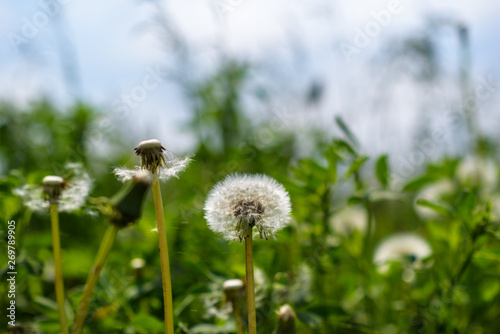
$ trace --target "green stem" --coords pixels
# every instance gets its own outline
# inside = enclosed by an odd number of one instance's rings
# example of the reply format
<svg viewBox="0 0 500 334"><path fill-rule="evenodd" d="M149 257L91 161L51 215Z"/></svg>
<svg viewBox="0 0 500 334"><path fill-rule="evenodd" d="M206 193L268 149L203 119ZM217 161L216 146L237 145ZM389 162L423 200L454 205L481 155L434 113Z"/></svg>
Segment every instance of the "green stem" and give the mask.
<svg viewBox="0 0 500 334"><path fill-rule="evenodd" d="M153 179L152 186L155 210L157 222L157 226L159 241L159 248L161 268L163 292L165 325L165 334L174 334L173 306L171 281L169 260L167 239L164 218L162 199L158 176L154 176Z"/></svg>
<svg viewBox="0 0 500 334"><path fill-rule="evenodd" d="M240 297L236 296L232 299L233 316L234 316L237 332L239 334L245 334L241 313L239 298Z"/></svg>
<svg viewBox="0 0 500 334"><path fill-rule="evenodd" d="M248 319L248 328L249 334L257 334L256 316L255 299L254 279L253 264L253 234L251 230L249 234L245 239L245 252L246 274L246 291L247 297Z"/></svg>
<svg viewBox="0 0 500 334"><path fill-rule="evenodd" d="M366 203L365 206L367 213L367 227L364 238L363 243L363 249L362 251L366 266L368 267L372 260L371 257L370 246L371 248L371 241L373 225L373 217L370 203Z"/></svg>
<svg viewBox="0 0 500 334"><path fill-rule="evenodd" d="M74 326L71 334L78 334L82 333L83 328L91 298L108 255L111 249L117 234L118 227L114 225L109 225L101 242L101 244L92 269L88 276L82 297L75 318Z"/></svg>
<svg viewBox="0 0 500 334"><path fill-rule="evenodd" d="M64 289L62 269L61 252L60 241L58 212L57 203L51 203L50 207L51 219L52 231L53 247L53 251L55 271L55 290L59 316L60 330L62 334L67 334L68 332L64 305L65 305Z"/></svg>

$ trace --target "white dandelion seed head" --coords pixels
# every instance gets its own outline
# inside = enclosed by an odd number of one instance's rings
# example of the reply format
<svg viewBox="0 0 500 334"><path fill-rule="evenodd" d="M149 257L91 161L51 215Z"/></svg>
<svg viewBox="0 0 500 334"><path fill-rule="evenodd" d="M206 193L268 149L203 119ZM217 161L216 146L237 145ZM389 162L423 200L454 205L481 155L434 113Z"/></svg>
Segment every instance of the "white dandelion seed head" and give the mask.
<svg viewBox="0 0 500 334"><path fill-rule="evenodd" d="M50 203L47 199L47 187L51 188L64 185L57 200L58 206L58 211L70 212L76 210L84 205L87 197L92 187L93 182L80 163L69 163L64 167L72 176L66 180L58 176L48 176L43 179L42 186L33 184L25 185L20 188L14 189L14 193L22 198L25 205L34 211L41 212L45 212L48 210Z"/></svg>
<svg viewBox="0 0 500 334"><path fill-rule="evenodd" d="M436 202L442 200L444 196L449 195L456 191L455 185L451 180L447 179L443 179L424 187L417 195L414 202L414 208L416 212L421 218L426 219L431 219L436 218L440 216L438 213L431 209L417 204L417 199L424 199L431 202Z"/></svg>
<svg viewBox="0 0 500 334"><path fill-rule="evenodd" d="M388 266L385 266L388 262L395 261L406 263L415 268L419 268L423 267L422 260L428 257L432 254L432 250L427 241L418 235L413 233L397 233L387 238L380 243L375 252L374 257L374 263L380 266L381 271L384 272L388 270Z"/></svg>
<svg viewBox="0 0 500 334"><path fill-rule="evenodd" d="M335 234L340 235L347 237L353 233L356 230L364 234L366 230L367 226L368 215L366 210L360 206L346 206L341 209L333 215L330 219L330 223Z"/></svg>
<svg viewBox="0 0 500 334"><path fill-rule="evenodd" d="M494 160L475 156L469 156L462 160L458 166L456 172L456 176L460 183L467 186L480 186L484 188L483 190L488 192L492 190L496 187L498 180L498 169Z"/></svg>
<svg viewBox="0 0 500 334"><path fill-rule="evenodd" d="M262 238L274 237L275 232L289 224L291 207L289 195L282 185L273 179L265 175L244 175L234 174L228 176L212 188L207 198L204 209L206 219L210 228L216 232L222 233L226 239L242 241L255 226Z"/></svg>

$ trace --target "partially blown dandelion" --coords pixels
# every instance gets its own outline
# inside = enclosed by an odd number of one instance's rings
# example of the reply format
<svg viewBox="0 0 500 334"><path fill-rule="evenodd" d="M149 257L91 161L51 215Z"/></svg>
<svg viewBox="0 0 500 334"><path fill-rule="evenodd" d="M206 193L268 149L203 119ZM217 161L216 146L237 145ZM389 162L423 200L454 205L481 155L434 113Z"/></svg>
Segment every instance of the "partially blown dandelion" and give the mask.
<svg viewBox="0 0 500 334"><path fill-rule="evenodd" d="M229 176L224 180L216 185L209 193L205 206L205 217L210 228L216 232L221 232L226 239L233 240L245 241L246 283L248 314L248 326L249 334L257 334L253 262L253 226L259 233L261 238L269 239L269 237L274 237L275 232L287 225L290 219L291 206L289 196L283 186L270 177L263 175L236 175Z"/></svg>
<svg viewBox="0 0 500 334"><path fill-rule="evenodd" d="M47 176L42 180L43 192L46 196L50 205L50 209L52 229L53 248L55 272L55 290L59 316L60 329L61 333L67 333L67 328L65 310L64 306L65 302L62 268L61 252L59 230L58 203L62 192L66 185L64 179L58 176Z"/></svg>
<svg viewBox="0 0 500 334"><path fill-rule="evenodd" d="M51 199L57 202L59 212L71 212L76 210L83 206L92 187L92 181L89 176L84 170L80 163L70 163L65 166L67 171L68 177L63 178L58 176L47 176L43 181L42 185L34 184L29 184L14 190L14 193L22 198L25 205L34 211L41 212L46 212L50 207Z"/></svg>
<svg viewBox="0 0 500 334"><path fill-rule="evenodd" d="M22 198L26 206L35 211L42 212L50 211L55 275L54 281L56 298L58 309L60 333L68 333L65 309L64 285L63 281L62 262L59 228L59 211L74 211L83 205L90 190L92 183L88 175L79 163L71 163L66 165L67 170L70 178L66 179L62 177L53 175L46 176L42 181L41 185L26 185L20 188L14 190L14 193Z"/></svg>
<svg viewBox="0 0 500 334"><path fill-rule="evenodd" d="M119 168L114 168L114 173L120 181L124 182L131 179L135 174L141 170L147 170L158 177L159 179L164 181L174 177L178 177L178 174L185 170L191 161L192 160L190 155L180 158L173 153L167 150L162 146L160 141L156 139L152 139L140 142L134 150L136 155L138 155L141 159L141 163L133 169Z"/></svg>
<svg viewBox="0 0 500 334"><path fill-rule="evenodd" d="M241 241L247 237L255 226L261 237L267 239L274 236L275 232L283 228L289 223L291 207L289 196L283 186L270 177L263 175L237 175L229 175L225 180L219 183L210 191L205 206L205 216L209 226L213 231L222 233L226 239Z"/></svg>
<svg viewBox="0 0 500 334"><path fill-rule="evenodd" d="M165 333L174 334L174 328L171 280L170 275L168 249L161 192L159 184L159 180L166 180L172 177L178 177L179 173L185 170L191 160L190 155L180 159L174 154L166 150L158 139L150 139L139 143L135 150L135 154L141 158L141 165L132 170L117 167L114 171L115 174L122 182L134 177L138 172L146 170L151 174L153 195L154 202L157 221L157 228L159 240L159 247L164 301Z"/></svg>

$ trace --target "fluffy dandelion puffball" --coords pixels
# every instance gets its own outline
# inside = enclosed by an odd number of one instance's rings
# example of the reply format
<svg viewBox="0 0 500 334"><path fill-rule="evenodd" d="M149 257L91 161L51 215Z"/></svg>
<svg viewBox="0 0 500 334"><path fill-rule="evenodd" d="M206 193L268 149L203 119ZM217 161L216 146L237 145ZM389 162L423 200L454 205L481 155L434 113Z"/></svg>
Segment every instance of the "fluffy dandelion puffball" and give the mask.
<svg viewBox="0 0 500 334"><path fill-rule="evenodd" d="M272 178L264 175L244 175L234 174L227 177L211 190L205 204L205 216L209 226L213 231L222 233L226 239L243 241L252 231L254 225L261 237L267 239L274 236L275 232L286 226L290 220L291 206L289 196L284 187Z"/></svg>
<svg viewBox="0 0 500 334"><path fill-rule="evenodd" d="M124 182L132 179L139 171L146 170L157 176L162 180L167 180L172 177L178 177L178 174L185 170L191 161L192 160L190 155L180 158L178 156L164 148L159 140L155 139L141 141L135 149L135 154L139 156L141 160L141 163L133 169L119 168L114 168L114 173L120 181Z"/></svg>
<svg viewBox="0 0 500 334"><path fill-rule="evenodd" d="M472 186L474 187L478 186L483 188L482 191L491 192L495 187L498 182L498 167L494 160L488 158L473 156L469 156L460 162L456 170L456 176L460 183L467 186Z"/></svg>
<svg viewBox="0 0 500 334"><path fill-rule="evenodd" d="M411 233L398 233L383 240L376 249L374 257L374 262L378 265L383 265L391 261L398 261L407 263L416 268L422 267L422 260L428 257L432 254L432 250L427 241L418 235Z"/></svg>
<svg viewBox="0 0 500 334"><path fill-rule="evenodd" d="M347 237L351 235L355 230L357 230L364 234L366 230L368 217L367 211L363 208L358 206L346 206L333 215L330 219L330 223L334 231L337 235L341 235Z"/></svg>
<svg viewBox="0 0 500 334"><path fill-rule="evenodd" d="M417 204L417 199L424 199L431 202L436 202L440 201L445 197L456 192L456 187L454 183L449 179L443 179L427 186L420 190L414 202L414 206L415 210L420 217L424 219L428 219L439 218L439 214L431 209Z"/></svg>
<svg viewBox="0 0 500 334"><path fill-rule="evenodd" d="M47 210L51 202L58 203L58 211L62 211L69 212L74 211L83 206L88 195L92 187L92 181L89 176L84 170L80 163L67 163L65 168L69 177L67 178L51 175L45 177L40 185L29 184L14 190L14 193L22 198L26 206L35 211L42 212Z"/></svg>

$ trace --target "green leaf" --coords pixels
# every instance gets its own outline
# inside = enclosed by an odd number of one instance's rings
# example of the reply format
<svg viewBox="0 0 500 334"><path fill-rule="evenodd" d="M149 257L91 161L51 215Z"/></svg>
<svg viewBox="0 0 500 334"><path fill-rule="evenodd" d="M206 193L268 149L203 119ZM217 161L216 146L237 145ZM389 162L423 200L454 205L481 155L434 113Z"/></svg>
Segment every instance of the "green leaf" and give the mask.
<svg viewBox="0 0 500 334"><path fill-rule="evenodd" d="M156 318L150 315L144 314L138 314L133 318L131 323L135 330L146 333L159 333L163 332L164 328L163 322Z"/></svg>
<svg viewBox="0 0 500 334"><path fill-rule="evenodd" d="M444 216L449 217L453 217L453 210L445 204L440 204L428 201L429 200L422 199L418 199L416 203L421 206L429 208L435 211Z"/></svg>
<svg viewBox="0 0 500 334"><path fill-rule="evenodd" d="M368 156L359 156L361 157L357 157L352 163L348 170L344 173L343 178L343 180L347 180L350 176L357 172L361 167L369 158Z"/></svg>
<svg viewBox="0 0 500 334"><path fill-rule="evenodd" d="M376 163L376 175L379 182L382 186L384 189L388 187L389 183L390 177L388 162L388 157L387 155L383 155L381 156L380 156Z"/></svg>
<svg viewBox="0 0 500 334"><path fill-rule="evenodd" d="M337 178L337 165L339 158L339 156L335 153L334 148L331 146L326 150L325 155L328 163L327 170L328 178L329 182L333 184L336 182Z"/></svg>
<svg viewBox="0 0 500 334"><path fill-rule="evenodd" d="M338 116L334 118L336 122L339 127L343 132L356 147L360 147L359 142L352 132L340 116Z"/></svg>
<svg viewBox="0 0 500 334"><path fill-rule="evenodd" d="M303 323L307 325L312 328L317 328L321 326L322 324L322 320L320 316L314 313L310 312L297 312L297 318Z"/></svg>
<svg viewBox="0 0 500 334"><path fill-rule="evenodd" d="M43 271L44 264L42 261L32 257L28 257L24 259L19 263L22 265L28 270L29 274L37 276L41 275Z"/></svg>
<svg viewBox="0 0 500 334"><path fill-rule="evenodd" d="M356 157L358 154L356 149L351 146L351 144L344 140L341 139L337 139L332 142L332 147L335 153L339 158L339 159L343 160L347 159L346 153L347 154L352 157Z"/></svg>
<svg viewBox="0 0 500 334"><path fill-rule="evenodd" d="M498 296L498 294L500 291L500 282L497 281L499 280L495 278L493 279L489 279L485 282L483 282L480 286L482 300L485 302L491 302L494 298Z"/></svg>
<svg viewBox="0 0 500 334"><path fill-rule="evenodd" d="M423 187L428 184L436 181L435 177L424 176L413 180L409 182L403 187L403 191L405 191L414 192L419 190Z"/></svg>
<svg viewBox="0 0 500 334"><path fill-rule="evenodd" d="M355 205L363 203L365 199L362 197L356 196L352 196L347 200L347 204L350 205Z"/></svg>
<svg viewBox="0 0 500 334"><path fill-rule="evenodd" d="M457 207L457 214L460 219L466 222L471 222L473 218L473 212L475 208L477 203L476 198L474 194L468 191L464 191L461 196L458 202Z"/></svg>
<svg viewBox="0 0 500 334"><path fill-rule="evenodd" d="M57 319L58 317L58 307L57 302L53 300L42 296L38 296L34 298L34 302L35 308L48 317L52 319Z"/></svg>

